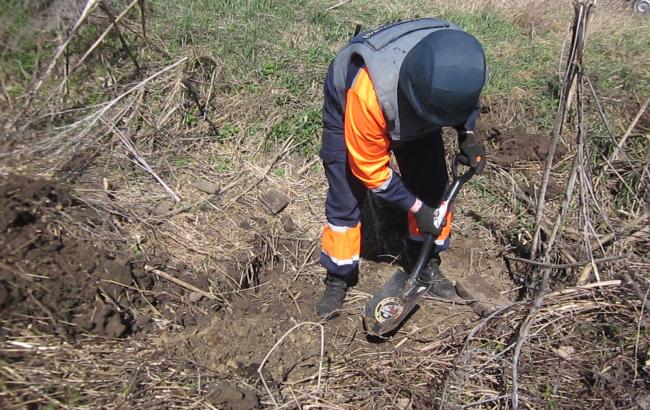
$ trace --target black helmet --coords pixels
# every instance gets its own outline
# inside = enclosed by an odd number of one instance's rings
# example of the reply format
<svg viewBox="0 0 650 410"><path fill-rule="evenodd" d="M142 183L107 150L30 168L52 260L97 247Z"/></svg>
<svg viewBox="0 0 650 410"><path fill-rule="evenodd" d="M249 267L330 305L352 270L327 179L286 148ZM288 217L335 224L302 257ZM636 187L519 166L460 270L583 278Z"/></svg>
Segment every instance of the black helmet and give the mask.
<svg viewBox="0 0 650 410"><path fill-rule="evenodd" d="M398 87L398 105L402 140L416 138L446 126L451 126L463 123L475 108L486 79L486 65L483 50L477 39L464 31L453 29L444 29L433 32L425 37L409 51L400 68Z"/></svg>

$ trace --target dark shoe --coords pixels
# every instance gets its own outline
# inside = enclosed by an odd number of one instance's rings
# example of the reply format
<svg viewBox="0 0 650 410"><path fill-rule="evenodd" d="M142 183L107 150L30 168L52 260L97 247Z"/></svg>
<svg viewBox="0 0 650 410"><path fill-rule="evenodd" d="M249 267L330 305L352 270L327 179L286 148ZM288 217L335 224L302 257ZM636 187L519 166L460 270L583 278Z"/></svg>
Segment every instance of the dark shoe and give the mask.
<svg viewBox="0 0 650 410"><path fill-rule="evenodd" d="M440 262L440 258L432 257L426 266L423 271L423 275L432 286L429 291L429 295L443 299L453 299L458 297L454 284L442 274L439 266Z"/></svg>
<svg viewBox="0 0 650 410"><path fill-rule="evenodd" d="M325 279L325 284L326 286L324 294L316 306L316 314L320 317L331 319L338 315L346 295L348 286L345 280L335 276L328 274Z"/></svg>
<svg viewBox="0 0 650 410"><path fill-rule="evenodd" d="M458 296L455 287L442 273L440 269L441 259L438 253L433 252L427 264L421 273L420 278L425 282L433 284L428 293L435 297L445 299L453 299ZM411 273L416 264L422 248L422 242L416 241L409 239L405 239L405 247L401 257L401 264L407 274Z"/></svg>

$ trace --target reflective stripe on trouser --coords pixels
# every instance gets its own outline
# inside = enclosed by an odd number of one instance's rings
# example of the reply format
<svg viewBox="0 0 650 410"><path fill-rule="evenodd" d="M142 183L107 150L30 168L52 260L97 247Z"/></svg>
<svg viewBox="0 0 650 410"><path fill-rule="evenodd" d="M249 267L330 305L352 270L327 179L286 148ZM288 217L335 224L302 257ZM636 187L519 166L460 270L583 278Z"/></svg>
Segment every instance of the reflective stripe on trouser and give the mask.
<svg viewBox="0 0 650 410"><path fill-rule="evenodd" d="M449 249L451 242L452 213L450 211L446 218L446 223L442 230L440 235L436 238L435 243L436 246L435 249L436 252L441 252ZM409 211L408 215L409 235L410 239L420 242L423 241L423 238L419 231L415 217L413 213Z"/></svg>
<svg viewBox="0 0 650 410"><path fill-rule="evenodd" d="M322 251L320 260L322 265L330 272L341 276L345 276L358 266L361 241L361 224L357 223L355 227L346 227L327 224L323 230L322 239Z"/></svg>

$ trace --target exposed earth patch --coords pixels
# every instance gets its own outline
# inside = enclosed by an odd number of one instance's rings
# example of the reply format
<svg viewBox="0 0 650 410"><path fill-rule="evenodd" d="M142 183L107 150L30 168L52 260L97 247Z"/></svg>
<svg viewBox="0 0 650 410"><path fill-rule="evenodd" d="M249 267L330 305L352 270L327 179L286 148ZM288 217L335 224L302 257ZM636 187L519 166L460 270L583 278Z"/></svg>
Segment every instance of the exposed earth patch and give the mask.
<svg viewBox="0 0 650 410"><path fill-rule="evenodd" d="M29 323L43 332L74 340L80 334L87 333L114 338L123 337L146 330L150 323L150 318L139 313L138 307L147 306L162 306L170 297L164 293L165 282L155 281L151 273L145 272L143 260L137 260L129 249L109 235L111 230L107 221L74 197L67 188L51 181L17 175L11 175L0 179L0 313L6 321ZM183 321L183 317L169 317L173 321Z"/></svg>

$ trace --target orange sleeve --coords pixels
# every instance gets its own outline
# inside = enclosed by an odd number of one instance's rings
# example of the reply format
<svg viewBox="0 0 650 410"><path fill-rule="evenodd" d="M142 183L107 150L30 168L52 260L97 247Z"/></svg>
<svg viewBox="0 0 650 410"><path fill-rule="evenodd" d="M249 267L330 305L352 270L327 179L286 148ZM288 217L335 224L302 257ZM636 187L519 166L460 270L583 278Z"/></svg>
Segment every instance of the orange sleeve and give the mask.
<svg viewBox="0 0 650 410"><path fill-rule="evenodd" d="M371 80L366 68L362 68L359 72L352 87L348 90L347 97L344 123L345 141L347 146L349 163L353 175L363 182L366 187L370 189L378 188L391 178L391 172L389 167L390 155L390 141L386 132L386 123Z"/></svg>

